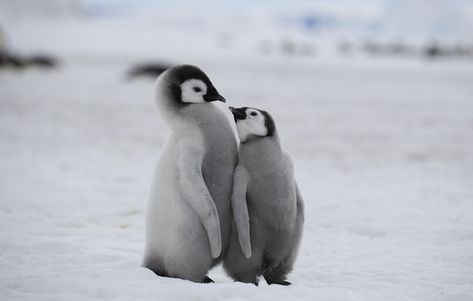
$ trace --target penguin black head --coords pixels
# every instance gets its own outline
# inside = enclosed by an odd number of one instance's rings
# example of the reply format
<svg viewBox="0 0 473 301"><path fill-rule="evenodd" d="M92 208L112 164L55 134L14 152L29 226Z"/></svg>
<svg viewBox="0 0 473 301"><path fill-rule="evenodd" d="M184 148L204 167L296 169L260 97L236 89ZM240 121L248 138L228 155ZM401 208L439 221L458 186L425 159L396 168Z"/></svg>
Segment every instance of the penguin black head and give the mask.
<svg viewBox="0 0 473 301"><path fill-rule="evenodd" d="M243 143L249 139L255 137L273 137L275 130L275 124L273 119L271 115L266 111L253 108L245 107L238 108L230 107L230 109L234 117L235 122L237 126L237 129L240 140Z"/></svg>
<svg viewBox="0 0 473 301"><path fill-rule="evenodd" d="M195 66L189 65L179 65L173 67L168 70L170 86L171 96L177 103L185 104L210 102L215 101L220 101L224 102L226 101L224 97L220 95L206 74L202 70Z"/></svg>

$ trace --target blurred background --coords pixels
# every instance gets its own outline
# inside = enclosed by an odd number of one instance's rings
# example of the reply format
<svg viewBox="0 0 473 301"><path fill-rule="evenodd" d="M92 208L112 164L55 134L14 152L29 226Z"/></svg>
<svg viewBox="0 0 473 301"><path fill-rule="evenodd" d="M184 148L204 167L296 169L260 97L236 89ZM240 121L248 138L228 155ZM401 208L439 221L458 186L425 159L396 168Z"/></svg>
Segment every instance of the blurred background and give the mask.
<svg viewBox="0 0 473 301"><path fill-rule="evenodd" d="M66 296L81 299L128 298L153 299L159 296L185 300L198 294L207 300L237 298L268 300L298 296L302 299L337 300L407 299L412 300L467 300L473 298L473 218L473 0L347 0L245 1L57 0L0 0L0 275L0 289L7 299L52 299ZM144 217L153 168L169 131L153 108L153 85L157 76L170 65L186 63L201 66L231 106L251 106L268 110L274 117L285 149L294 156L296 175L307 206L305 234L298 262L289 280L297 284L283 292L262 289L255 294L254 288L232 284L220 268L211 272L211 277L222 284L211 291L189 284L189 290L183 290L180 281L160 279L139 268L144 240ZM226 105L217 104L230 117Z"/></svg>

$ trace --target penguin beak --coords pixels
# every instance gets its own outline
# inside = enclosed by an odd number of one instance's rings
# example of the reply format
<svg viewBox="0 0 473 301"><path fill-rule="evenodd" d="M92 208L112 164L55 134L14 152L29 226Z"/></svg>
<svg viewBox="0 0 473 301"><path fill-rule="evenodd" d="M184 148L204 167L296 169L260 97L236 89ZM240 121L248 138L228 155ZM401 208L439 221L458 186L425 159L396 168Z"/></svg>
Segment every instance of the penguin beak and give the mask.
<svg viewBox="0 0 473 301"><path fill-rule="evenodd" d="M222 96L221 96L213 85L210 85L206 95L203 97L206 102L220 101L224 103L226 102L226 99Z"/></svg>
<svg viewBox="0 0 473 301"><path fill-rule="evenodd" d="M236 123L237 121L238 120L242 120L246 119L246 113L244 109L242 108L238 109L230 106L229 108L233 115Z"/></svg>
<svg viewBox="0 0 473 301"><path fill-rule="evenodd" d="M214 95L210 95L206 94L205 96L204 94L204 100L207 102L220 101L224 103L226 102L226 99L222 96L219 94Z"/></svg>

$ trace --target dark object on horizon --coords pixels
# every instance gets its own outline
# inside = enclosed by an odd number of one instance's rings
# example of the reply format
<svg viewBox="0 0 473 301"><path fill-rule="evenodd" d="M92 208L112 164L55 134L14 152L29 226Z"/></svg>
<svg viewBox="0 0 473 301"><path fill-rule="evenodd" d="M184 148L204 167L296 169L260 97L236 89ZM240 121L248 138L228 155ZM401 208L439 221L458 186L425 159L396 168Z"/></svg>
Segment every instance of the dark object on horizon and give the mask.
<svg viewBox="0 0 473 301"><path fill-rule="evenodd" d="M0 68L8 68L8 67L16 69L23 68L25 64L23 59L18 56L9 53L5 51L0 51Z"/></svg>
<svg viewBox="0 0 473 301"><path fill-rule="evenodd" d="M405 43L398 41L397 42L393 42L389 44L386 46L386 50L390 53L400 55L410 55L414 53L415 52L414 49Z"/></svg>
<svg viewBox="0 0 473 301"><path fill-rule="evenodd" d="M381 48L379 44L371 41L366 41L363 46L364 51L371 55L375 55L380 53Z"/></svg>
<svg viewBox="0 0 473 301"><path fill-rule="evenodd" d="M464 58L473 57L473 46L465 44L451 45L442 45L436 42L432 42L424 47L423 52L424 56L430 59L434 59L442 57L443 58Z"/></svg>
<svg viewBox="0 0 473 301"><path fill-rule="evenodd" d="M51 68L57 66L57 60L51 56L43 55L37 55L30 57L22 57L12 53L5 51L0 51L0 68L5 68L20 69L28 67L32 67Z"/></svg>
<svg viewBox="0 0 473 301"><path fill-rule="evenodd" d="M11 69L22 69L30 66L44 68L51 68L57 66L57 60L53 57L49 55L42 54L38 55L34 55L30 57L20 55L10 49L5 41L4 34L0 26L0 68Z"/></svg>
<svg viewBox="0 0 473 301"><path fill-rule="evenodd" d="M138 77L146 77L150 78L155 79L162 73L172 66L171 64L159 63L143 63L137 65L130 69L127 73L127 77L130 79Z"/></svg>
<svg viewBox="0 0 473 301"><path fill-rule="evenodd" d="M366 41L363 46L364 51L373 56L409 56L415 54L415 49L407 44L401 41L383 42L370 41Z"/></svg>
<svg viewBox="0 0 473 301"><path fill-rule="evenodd" d="M288 55L294 55L294 54L296 50L296 46L294 41L290 39L285 38L280 41L280 47L283 54Z"/></svg>
<svg viewBox="0 0 473 301"><path fill-rule="evenodd" d="M28 66L35 66L45 68L52 68L57 66L58 64L57 60L51 56L43 55L36 55L29 58L26 58L25 61Z"/></svg>
<svg viewBox="0 0 473 301"><path fill-rule="evenodd" d="M417 47L401 41L385 42L369 41L365 41L362 48L364 51L372 56L386 57L393 56L421 56L429 59L452 58L473 58L473 46L466 44L460 44L452 45L444 44L434 41L431 42L423 46Z"/></svg>
<svg viewBox="0 0 473 301"><path fill-rule="evenodd" d="M458 56L467 57L473 57L473 45L463 44L459 44L454 46L453 47L453 52L457 54Z"/></svg>
<svg viewBox="0 0 473 301"><path fill-rule="evenodd" d="M295 41L291 39L287 38L285 38L280 40L280 45L281 53L288 56L296 56L309 57L314 55L316 51L315 47L312 43L308 42L300 41Z"/></svg>
<svg viewBox="0 0 473 301"><path fill-rule="evenodd" d="M439 56L445 56L445 50L441 49L437 44L433 43L431 44L426 46L426 47L424 50L424 55L429 58L435 58Z"/></svg>
<svg viewBox="0 0 473 301"><path fill-rule="evenodd" d="M354 46L350 41L346 40L342 40L337 43L337 48L340 53L344 55L350 55L353 51L355 47Z"/></svg>

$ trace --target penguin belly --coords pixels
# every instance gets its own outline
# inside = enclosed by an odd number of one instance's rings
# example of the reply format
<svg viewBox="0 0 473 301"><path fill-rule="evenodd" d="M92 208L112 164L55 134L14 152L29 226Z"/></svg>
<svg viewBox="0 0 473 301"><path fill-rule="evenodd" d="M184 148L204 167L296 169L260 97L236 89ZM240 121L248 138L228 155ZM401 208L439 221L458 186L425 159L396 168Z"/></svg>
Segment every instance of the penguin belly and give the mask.
<svg viewBox="0 0 473 301"><path fill-rule="evenodd" d="M208 239L204 228L200 221L198 216L187 202L181 192L177 163L178 153L176 147L177 143L171 138L165 146L160 156L154 175L152 189L148 207L146 227L147 227L145 256L144 265L159 275L188 279L199 282L206 274L212 261Z"/></svg>
<svg viewBox="0 0 473 301"><path fill-rule="evenodd" d="M273 175L263 175L250 172L251 181L249 182L246 194L250 226L251 250L252 254L250 258L245 257L240 247L237 233L233 231L229 249L224 264L224 269L234 280L257 284L259 275L263 275L269 283L274 280L282 283L285 276L292 268L296 253L298 244L297 211L295 182L291 173L285 172L280 172ZM281 275L277 275L275 279L267 274L267 270L281 271Z"/></svg>
<svg viewBox="0 0 473 301"><path fill-rule="evenodd" d="M250 212L250 219L259 221L258 225L261 229L254 229L261 233L255 234L263 237L259 238L264 242L263 253L265 257L270 258L276 261L281 260L289 255L294 247L294 239L296 230L297 218L297 208L295 184L292 174L282 172L278 174L265 177L256 178L248 187L248 201L249 205L252 209Z"/></svg>

